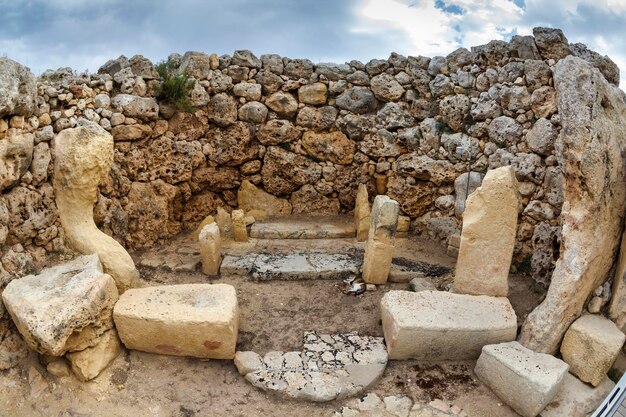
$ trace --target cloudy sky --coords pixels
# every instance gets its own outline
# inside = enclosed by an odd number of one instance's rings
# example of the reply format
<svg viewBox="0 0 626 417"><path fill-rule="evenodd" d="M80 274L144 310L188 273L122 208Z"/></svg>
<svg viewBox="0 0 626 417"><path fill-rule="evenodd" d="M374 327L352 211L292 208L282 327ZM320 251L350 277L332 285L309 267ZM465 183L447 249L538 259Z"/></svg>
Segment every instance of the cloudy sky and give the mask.
<svg viewBox="0 0 626 417"><path fill-rule="evenodd" d="M469 48L496 39L509 39L513 34L530 35L534 26L561 27L570 42L583 42L600 53L609 55L626 74L626 44L622 33L626 24L626 0L95 0L0 0L0 54L27 65L38 75L46 69L69 66L78 71L94 71L110 58L141 54L156 62L173 52L183 53L188 50L232 54L235 49L251 49L255 54L276 53L293 58L308 58L316 62L343 62L355 59L365 62L373 58L387 58L392 51L408 55L446 55L461 46Z"/></svg>

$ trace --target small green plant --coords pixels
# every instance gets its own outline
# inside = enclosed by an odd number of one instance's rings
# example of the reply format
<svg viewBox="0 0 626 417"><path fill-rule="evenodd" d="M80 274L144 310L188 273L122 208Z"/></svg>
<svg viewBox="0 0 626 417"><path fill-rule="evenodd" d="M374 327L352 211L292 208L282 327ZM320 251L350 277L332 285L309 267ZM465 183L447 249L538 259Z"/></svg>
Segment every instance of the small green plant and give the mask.
<svg viewBox="0 0 626 417"><path fill-rule="evenodd" d="M184 72L178 73L172 65L170 61L162 61L155 67L163 81L160 93L158 97L159 100L172 106L176 109L180 111L192 112L194 109L189 100L189 94L192 88L188 74Z"/></svg>

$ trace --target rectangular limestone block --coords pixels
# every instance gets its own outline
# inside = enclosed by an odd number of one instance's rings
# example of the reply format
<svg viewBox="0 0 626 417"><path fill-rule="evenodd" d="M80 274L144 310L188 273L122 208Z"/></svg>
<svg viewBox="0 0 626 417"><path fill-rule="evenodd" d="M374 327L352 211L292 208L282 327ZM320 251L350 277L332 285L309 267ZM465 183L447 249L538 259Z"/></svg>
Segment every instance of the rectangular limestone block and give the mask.
<svg viewBox="0 0 626 417"><path fill-rule="evenodd" d="M585 382L598 386L603 380L624 344L626 337L612 321L600 315L589 314L581 317L572 324L565 334L560 350L564 361L569 364L571 372Z"/></svg>
<svg viewBox="0 0 626 417"><path fill-rule="evenodd" d="M552 401L560 390L568 371L568 364L548 354L536 353L524 347L518 341L485 346L476 364L475 373L481 382L485 383L500 399L524 417L535 417Z"/></svg>
<svg viewBox="0 0 626 417"><path fill-rule="evenodd" d="M436 291L411 292L407 291L390 291L381 299L381 309L383 328L390 359L451 360L476 359L480 354L482 347L486 345L515 340L517 327L516 315L508 299L485 296L476 296Z"/></svg>
<svg viewBox="0 0 626 417"><path fill-rule="evenodd" d="M234 357L238 331L239 315L236 293L233 286L225 284L185 284L179 285L151 287L129 290L122 295L114 308L113 317L121 340L127 348L161 354L219 359L230 359Z"/></svg>
<svg viewBox="0 0 626 417"><path fill-rule="evenodd" d="M369 284L381 285L386 283L388 279L392 261L394 246L390 243L373 240L367 240L365 251L363 265L363 272L362 276L364 281Z"/></svg>

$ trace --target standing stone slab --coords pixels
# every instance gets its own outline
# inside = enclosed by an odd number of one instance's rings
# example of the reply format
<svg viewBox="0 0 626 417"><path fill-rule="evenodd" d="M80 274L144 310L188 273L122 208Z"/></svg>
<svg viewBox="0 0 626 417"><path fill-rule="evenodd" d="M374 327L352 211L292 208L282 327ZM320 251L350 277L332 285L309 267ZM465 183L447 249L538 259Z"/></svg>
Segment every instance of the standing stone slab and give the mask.
<svg viewBox="0 0 626 417"><path fill-rule="evenodd" d="M380 195L375 198L372 208L368 238L365 249L363 268L363 278L366 283L375 284L383 284L387 282L391 266L396 228L398 219L399 207L398 203L385 195Z"/></svg>
<svg viewBox="0 0 626 417"><path fill-rule="evenodd" d="M512 166L505 166L488 172L479 188L468 197L463 215L463 224L454 282L454 292L478 295L508 296L508 275L514 249L518 214L518 186Z"/></svg>
<svg viewBox="0 0 626 417"><path fill-rule="evenodd" d="M581 315L586 301L590 298L591 292L607 279L618 252L625 212L626 192L624 181L626 174L626 106L621 90L607 82L602 74L588 63L579 58L568 56L558 62L554 69L554 82L561 125L556 154L563 171L563 194L564 202L561 215L562 223L560 257L556 263L549 289L545 299L526 319L519 338L520 343L536 351L556 352L563 336L572 322Z"/></svg>
<svg viewBox="0 0 626 417"><path fill-rule="evenodd" d="M484 345L515 340L517 328L516 315L508 299L483 296L476 296L434 291L411 292L407 291L390 291L381 299L381 310L383 329L390 359L445 360L455 360L474 359L478 357Z"/></svg>
<svg viewBox="0 0 626 417"><path fill-rule="evenodd" d="M118 293L115 282L111 277L103 272L97 254L79 257L68 263L45 269L38 275L30 275L10 282L2 294L2 299L17 328L31 348L42 354L59 356L68 351L78 351L94 345L98 342L103 333L112 328L113 324L111 315L114 305L118 298Z"/></svg>
<svg viewBox="0 0 626 417"><path fill-rule="evenodd" d="M481 382L485 383L500 399L524 417L535 417L550 403L559 391L567 374L568 364L550 355L533 352L516 342L484 346L476 365L475 373Z"/></svg>
<svg viewBox="0 0 626 417"><path fill-rule="evenodd" d="M230 359L234 357L238 330L239 312L235 289L229 284L185 284L181 285L150 287L130 290L123 294L114 309L113 316L120 338L127 348L161 354L219 359Z"/></svg>
<svg viewBox="0 0 626 417"><path fill-rule="evenodd" d="M359 184L356 199L354 213L354 217L357 233L356 237L358 242L366 241L368 237L370 226L370 210L369 199L366 184Z"/></svg>
<svg viewBox="0 0 626 417"><path fill-rule="evenodd" d="M248 238L245 219L245 215L243 210L233 210L231 214L234 240L238 242L247 242Z"/></svg>
<svg viewBox="0 0 626 417"><path fill-rule="evenodd" d="M603 380L624 344L626 337L616 326L613 322L599 315L584 315L573 323L565 334L560 350L564 361L569 364L571 372L585 382L598 386Z"/></svg>
<svg viewBox="0 0 626 417"><path fill-rule="evenodd" d="M220 230L216 223L213 222L203 227L199 234L199 242L202 265L202 272L207 275L212 276L218 275L221 261L221 241Z"/></svg>

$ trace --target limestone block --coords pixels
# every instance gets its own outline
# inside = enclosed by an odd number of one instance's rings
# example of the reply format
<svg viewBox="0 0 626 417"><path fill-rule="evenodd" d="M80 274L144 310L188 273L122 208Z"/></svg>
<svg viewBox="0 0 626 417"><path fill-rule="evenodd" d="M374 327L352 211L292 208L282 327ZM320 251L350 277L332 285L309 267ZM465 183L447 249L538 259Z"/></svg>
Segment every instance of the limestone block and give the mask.
<svg viewBox="0 0 626 417"><path fill-rule="evenodd" d="M207 275L212 276L218 275L222 257L221 256L221 242L220 231L216 223L213 222L204 226L199 235L199 242L202 265L202 272Z"/></svg>
<svg viewBox="0 0 626 417"><path fill-rule="evenodd" d="M598 386L602 381L611 367L623 345L626 337L616 326L613 322L599 315L583 315L572 324L566 333L562 343L560 351L564 361L569 364L571 372L585 382L590 383L594 386Z"/></svg>
<svg viewBox="0 0 626 417"><path fill-rule="evenodd" d="M606 280L615 261L615 255L618 251L622 233L626 201L626 188L623 181L626 176L626 143L623 139L626 135L626 108L622 91L607 82L599 71L579 58L568 56L558 62L554 68L554 84L557 94L557 102L562 128L559 135L556 157L564 173L562 186L564 202L560 218L562 222L560 257L556 263L549 289L545 299L526 319L519 338L520 343L536 351L556 352L563 336L572 322L581 315L585 304L592 292Z"/></svg>
<svg viewBox="0 0 626 417"><path fill-rule="evenodd" d="M248 238L246 226L245 215L243 210L233 210L231 214L233 231L234 240L240 242L247 242Z"/></svg>
<svg viewBox="0 0 626 417"><path fill-rule="evenodd" d="M215 222L215 220L214 216L210 215L208 215L208 216L204 218L197 228L196 228L194 232L195 236L199 236L199 235L203 228L207 225Z"/></svg>
<svg viewBox="0 0 626 417"><path fill-rule="evenodd" d="M183 285L161 286L129 290L121 296L113 311L113 316L120 339L127 348L160 354L219 359L230 359L234 358L239 322L239 311L235 289L229 284L184 284Z"/></svg>
<svg viewBox="0 0 626 417"><path fill-rule="evenodd" d="M246 212L250 212L254 210L261 210L266 212L268 216L279 215L287 215L291 214L292 208L288 200L276 197L255 186L249 180L243 180L238 190L237 195L238 207Z"/></svg>
<svg viewBox="0 0 626 417"><path fill-rule="evenodd" d="M111 275L116 283L120 292L137 285L139 281L139 274L130 255L118 242L98 229L93 221L93 205L97 202L98 185L107 179L113 160L113 137L97 124L81 119L78 127L61 131L54 140L55 164L54 187L59 216L65 233L66 240L73 249L84 254L96 253L100 258L105 272Z"/></svg>
<svg viewBox="0 0 626 417"><path fill-rule="evenodd" d="M215 221L219 228L221 235L223 239L233 239L233 230L232 219L231 215L227 212L221 207L217 207L217 212L215 216Z"/></svg>
<svg viewBox="0 0 626 417"><path fill-rule="evenodd" d="M384 295L381 301L381 310L383 329L390 359L445 360L457 360L474 359L478 357L484 345L515 340L517 328L516 315L508 299L485 296L475 296L436 291L411 292L407 291L390 291Z"/></svg>
<svg viewBox="0 0 626 417"><path fill-rule="evenodd" d="M363 268L363 278L367 284L383 284L387 282L392 260L394 241L398 218L399 206L397 202L385 195L378 195L375 199L372 208L368 238L365 250Z"/></svg>
<svg viewBox="0 0 626 417"><path fill-rule="evenodd" d="M30 347L40 353L59 356L68 351L82 350L96 344L104 332L113 327L111 313L118 298L118 293L115 283L111 277L103 272L97 254L79 257L68 263L45 269L38 275L30 275L10 282L2 294L2 299L18 330Z"/></svg>
<svg viewBox="0 0 626 417"><path fill-rule="evenodd" d="M355 223L357 231L357 241L364 241L368 238L370 223L370 210L369 199L366 184L359 184L356 198L354 214Z"/></svg>
<svg viewBox="0 0 626 417"><path fill-rule="evenodd" d="M541 417L586 417L590 415L600 406L604 399L611 392L615 385L609 378L605 376L601 383L596 388L584 383L570 373L567 373L561 388L550 404L541 412Z"/></svg>
<svg viewBox="0 0 626 417"><path fill-rule="evenodd" d="M72 369L78 378L83 381L87 381L93 379L99 375L108 365L112 361L122 352L121 344L115 329L111 329L104 334L98 343L94 346L78 352L70 353L66 355L71 364Z"/></svg>
<svg viewBox="0 0 626 417"><path fill-rule="evenodd" d="M568 370L568 364L550 355L533 352L514 341L513 342L484 346L476 365L475 373L481 382L485 383L500 399L524 417L535 417L552 401L561 388Z"/></svg>
<svg viewBox="0 0 626 417"><path fill-rule="evenodd" d="M463 215L463 225L454 281L454 292L478 295L508 296L508 276L514 249L517 224L519 199L518 194L518 186L512 166L505 166L488 172L479 188L468 197Z"/></svg>

